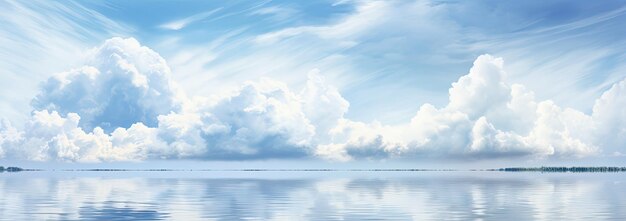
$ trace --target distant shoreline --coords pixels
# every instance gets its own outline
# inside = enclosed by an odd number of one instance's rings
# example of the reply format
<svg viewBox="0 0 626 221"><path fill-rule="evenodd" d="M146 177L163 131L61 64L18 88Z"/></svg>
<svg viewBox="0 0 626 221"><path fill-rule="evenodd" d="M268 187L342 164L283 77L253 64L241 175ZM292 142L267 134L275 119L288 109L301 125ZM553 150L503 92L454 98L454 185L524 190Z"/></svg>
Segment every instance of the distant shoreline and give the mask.
<svg viewBox="0 0 626 221"><path fill-rule="evenodd" d="M512 172L563 172L582 173L605 172L626 172L626 167L527 167L514 167L510 168L501 168L497 171Z"/></svg>
<svg viewBox="0 0 626 221"><path fill-rule="evenodd" d="M256 168L234 169L156 169L131 169L109 168L68 169L28 169L17 167L4 167L0 166L0 172L14 172L37 171L52 171L75 172L167 172L200 171L207 171L226 172L230 171L235 172L429 172L470 171L474 172L483 171L508 172L530 172L553 173L605 173L626 172L626 167L513 167L493 169L418 169L414 168L404 169L399 168L385 169L264 169Z"/></svg>

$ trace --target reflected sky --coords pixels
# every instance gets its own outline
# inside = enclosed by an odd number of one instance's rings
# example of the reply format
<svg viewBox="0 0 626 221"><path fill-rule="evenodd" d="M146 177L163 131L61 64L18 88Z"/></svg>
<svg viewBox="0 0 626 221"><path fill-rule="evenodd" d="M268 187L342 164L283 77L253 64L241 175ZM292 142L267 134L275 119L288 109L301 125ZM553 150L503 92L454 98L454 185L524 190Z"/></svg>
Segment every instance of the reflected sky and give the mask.
<svg viewBox="0 0 626 221"><path fill-rule="evenodd" d="M42 172L0 173L0 220L347 220L502 220L514 218L520 220L602 220L621 219L626 216L625 173L577 174L566 173L560 174L488 172L269 172L195 172Z"/></svg>

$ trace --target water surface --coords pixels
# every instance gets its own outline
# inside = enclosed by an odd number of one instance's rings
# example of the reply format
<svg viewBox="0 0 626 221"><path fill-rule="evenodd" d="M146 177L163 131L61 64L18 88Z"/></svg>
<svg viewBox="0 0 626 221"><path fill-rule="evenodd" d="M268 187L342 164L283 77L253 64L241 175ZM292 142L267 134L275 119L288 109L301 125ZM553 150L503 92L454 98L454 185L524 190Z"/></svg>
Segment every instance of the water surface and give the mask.
<svg viewBox="0 0 626 221"><path fill-rule="evenodd" d="M626 173L526 173L492 172L345 172L338 171L318 172L235 172L198 171L182 172L41 172L0 173L0 220L622 220L626 219Z"/></svg>

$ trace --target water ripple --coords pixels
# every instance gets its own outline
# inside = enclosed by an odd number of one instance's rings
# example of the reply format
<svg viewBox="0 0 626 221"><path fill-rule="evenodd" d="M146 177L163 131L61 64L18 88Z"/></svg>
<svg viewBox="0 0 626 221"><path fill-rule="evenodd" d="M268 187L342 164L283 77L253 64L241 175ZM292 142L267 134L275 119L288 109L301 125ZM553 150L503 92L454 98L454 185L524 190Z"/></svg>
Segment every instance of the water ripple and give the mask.
<svg viewBox="0 0 626 221"><path fill-rule="evenodd" d="M179 178L137 174L130 177L103 176L96 173L85 175L77 173L70 176L51 173L37 172L40 174L1 174L0 182L0 220L624 220L626 216L626 177L620 174L517 174L493 172L457 172L392 174L379 171L378 176L333 173L331 177L317 174L313 176L302 175L291 177L278 174L264 176L220 177L210 173L187 174Z"/></svg>

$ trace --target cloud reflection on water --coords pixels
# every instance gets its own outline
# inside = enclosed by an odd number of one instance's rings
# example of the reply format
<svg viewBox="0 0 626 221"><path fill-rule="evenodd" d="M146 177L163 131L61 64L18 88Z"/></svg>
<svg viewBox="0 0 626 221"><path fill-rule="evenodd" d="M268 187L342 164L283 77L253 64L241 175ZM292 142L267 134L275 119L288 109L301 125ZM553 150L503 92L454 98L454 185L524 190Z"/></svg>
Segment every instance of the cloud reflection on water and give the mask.
<svg viewBox="0 0 626 221"><path fill-rule="evenodd" d="M621 174L570 174L450 172L442 173L426 172L401 175L381 172L379 177L373 175L361 176L329 174L309 177L305 174L298 177L284 177L279 173L267 178L251 177L219 178L210 173L197 172L197 178L88 176L78 173L68 176L45 176L32 173L2 175L0 182L0 220L47 220L51 219L72 220L153 220L165 219L184 220L231 220L250 219L273 220L361 220L365 219L430 220L469 220L501 220L513 217L517 220L599 219L612 219L626 216L626 194L622 191L626 184Z"/></svg>

